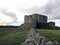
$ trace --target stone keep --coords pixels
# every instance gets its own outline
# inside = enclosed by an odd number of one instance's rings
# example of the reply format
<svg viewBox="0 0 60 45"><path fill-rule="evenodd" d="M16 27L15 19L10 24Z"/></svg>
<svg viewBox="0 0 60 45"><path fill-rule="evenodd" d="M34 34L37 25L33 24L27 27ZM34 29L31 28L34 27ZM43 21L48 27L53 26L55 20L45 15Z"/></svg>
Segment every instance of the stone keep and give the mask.
<svg viewBox="0 0 60 45"><path fill-rule="evenodd" d="M24 23L36 23L34 24L39 23L47 23L47 16L46 16L39 14L33 14L28 16L26 15L24 19Z"/></svg>
<svg viewBox="0 0 60 45"><path fill-rule="evenodd" d="M24 23L27 23L28 19L28 16L26 14L24 18Z"/></svg>
<svg viewBox="0 0 60 45"><path fill-rule="evenodd" d="M43 15L38 15L37 19L38 17L38 23L47 23L47 17Z"/></svg>
<svg viewBox="0 0 60 45"><path fill-rule="evenodd" d="M47 16L46 16L39 14L32 14L32 15L34 18L36 23L47 23Z"/></svg>
<svg viewBox="0 0 60 45"><path fill-rule="evenodd" d="M39 14L34 14L27 16L27 14L24 18L24 23L28 23L32 25L34 27L36 27L38 22L38 24L41 23L46 23L47 25L47 16L46 16Z"/></svg>
<svg viewBox="0 0 60 45"><path fill-rule="evenodd" d="M33 27L36 28L37 22L37 15L33 14L32 17Z"/></svg>
<svg viewBox="0 0 60 45"><path fill-rule="evenodd" d="M26 15L24 18L24 23L32 23L32 16L31 15L29 16Z"/></svg>

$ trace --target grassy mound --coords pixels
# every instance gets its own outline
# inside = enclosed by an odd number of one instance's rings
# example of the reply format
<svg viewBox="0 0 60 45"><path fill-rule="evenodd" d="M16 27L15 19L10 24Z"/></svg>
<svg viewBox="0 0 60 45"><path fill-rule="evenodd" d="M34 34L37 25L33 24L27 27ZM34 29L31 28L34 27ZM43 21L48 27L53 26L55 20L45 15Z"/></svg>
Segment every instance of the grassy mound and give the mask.
<svg viewBox="0 0 60 45"><path fill-rule="evenodd" d="M59 42L60 42L60 30L55 30L43 29L37 29L37 33L38 32L42 35L46 37L47 37L47 39L54 41L55 40Z"/></svg>
<svg viewBox="0 0 60 45"><path fill-rule="evenodd" d="M28 32L30 28L30 24L23 24L17 28L0 28L0 45L20 45L23 41L24 43L24 41L26 38ZM56 40L60 42L60 30L51 30L47 29L49 30L43 29L37 29L36 31L40 33L41 35L45 36L50 40Z"/></svg>
<svg viewBox="0 0 60 45"><path fill-rule="evenodd" d="M20 45L26 38L29 28L30 27L24 24L23 24L17 28L0 28L0 45Z"/></svg>

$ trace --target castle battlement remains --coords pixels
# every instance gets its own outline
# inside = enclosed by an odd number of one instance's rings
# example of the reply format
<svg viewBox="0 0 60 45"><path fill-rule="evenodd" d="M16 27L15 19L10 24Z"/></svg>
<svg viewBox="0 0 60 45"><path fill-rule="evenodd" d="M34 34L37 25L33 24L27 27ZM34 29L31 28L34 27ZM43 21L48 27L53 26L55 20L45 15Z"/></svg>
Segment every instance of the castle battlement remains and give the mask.
<svg viewBox="0 0 60 45"><path fill-rule="evenodd" d="M37 23L47 23L47 16L46 16L39 14L33 14L31 15L27 16L29 15L25 15L24 22L25 23L29 23L35 26L36 26Z"/></svg>
<svg viewBox="0 0 60 45"><path fill-rule="evenodd" d="M27 16L29 15L25 15L24 23L47 23L47 16L42 15L38 14L33 14L31 15Z"/></svg>
<svg viewBox="0 0 60 45"><path fill-rule="evenodd" d="M48 27L48 25L52 27L55 27L55 22L49 22L49 23L47 23L47 19L49 18L48 17L40 14L25 15L25 17L24 17L24 22L26 24L28 23L28 24L31 24L31 27L33 26L34 27L36 28L36 27L42 26L43 25L43 28L44 26ZM42 24L42 23L44 23ZM41 24L42 24L42 25ZM44 25L43 24L44 24Z"/></svg>

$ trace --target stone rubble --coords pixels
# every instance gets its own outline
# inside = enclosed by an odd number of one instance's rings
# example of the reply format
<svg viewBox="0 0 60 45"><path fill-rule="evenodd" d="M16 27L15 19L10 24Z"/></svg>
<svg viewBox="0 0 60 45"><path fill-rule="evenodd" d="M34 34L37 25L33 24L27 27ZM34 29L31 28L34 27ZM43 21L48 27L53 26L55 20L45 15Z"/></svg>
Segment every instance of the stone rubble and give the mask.
<svg viewBox="0 0 60 45"><path fill-rule="evenodd" d="M28 33L27 37L24 43L20 44L23 45L60 45L59 43L55 41L56 42L50 41L48 41L48 39L46 37L42 36L38 33L35 31L36 30L32 28Z"/></svg>

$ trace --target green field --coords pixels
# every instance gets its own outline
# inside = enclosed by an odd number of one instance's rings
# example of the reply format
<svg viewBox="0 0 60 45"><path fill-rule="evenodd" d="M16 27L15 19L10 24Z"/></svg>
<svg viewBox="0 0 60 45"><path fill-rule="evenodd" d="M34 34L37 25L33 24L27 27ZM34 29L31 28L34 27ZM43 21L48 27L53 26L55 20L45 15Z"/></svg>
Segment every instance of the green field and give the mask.
<svg viewBox="0 0 60 45"><path fill-rule="evenodd" d="M7 28L0 28L0 45L20 45L23 41L24 43L24 41L26 38L29 28L25 26L21 26L17 28L9 28L11 29Z"/></svg>
<svg viewBox="0 0 60 45"><path fill-rule="evenodd" d="M37 29L37 33L38 32L43 36L44 36L48 39L54 41L55 40L59 42L60 42L60 30L56 30L44 29Z"/></svg>
<svg viewBox="0 0 60 45"><path fill-rule="evenodd" d="M25 40L29 30L30 29L29 26L23 25L20 26L20 27L13 29L15 28L10 29L12 28L8 29L10 28L2 28L4 29L0 28L0 45L20 45L23 41L24 43L24 39ZM53 30L41 29L39 29L35 30L41 34L41 35L45 36L50 40L56 40L60 42L60 30Z"/></svg>

